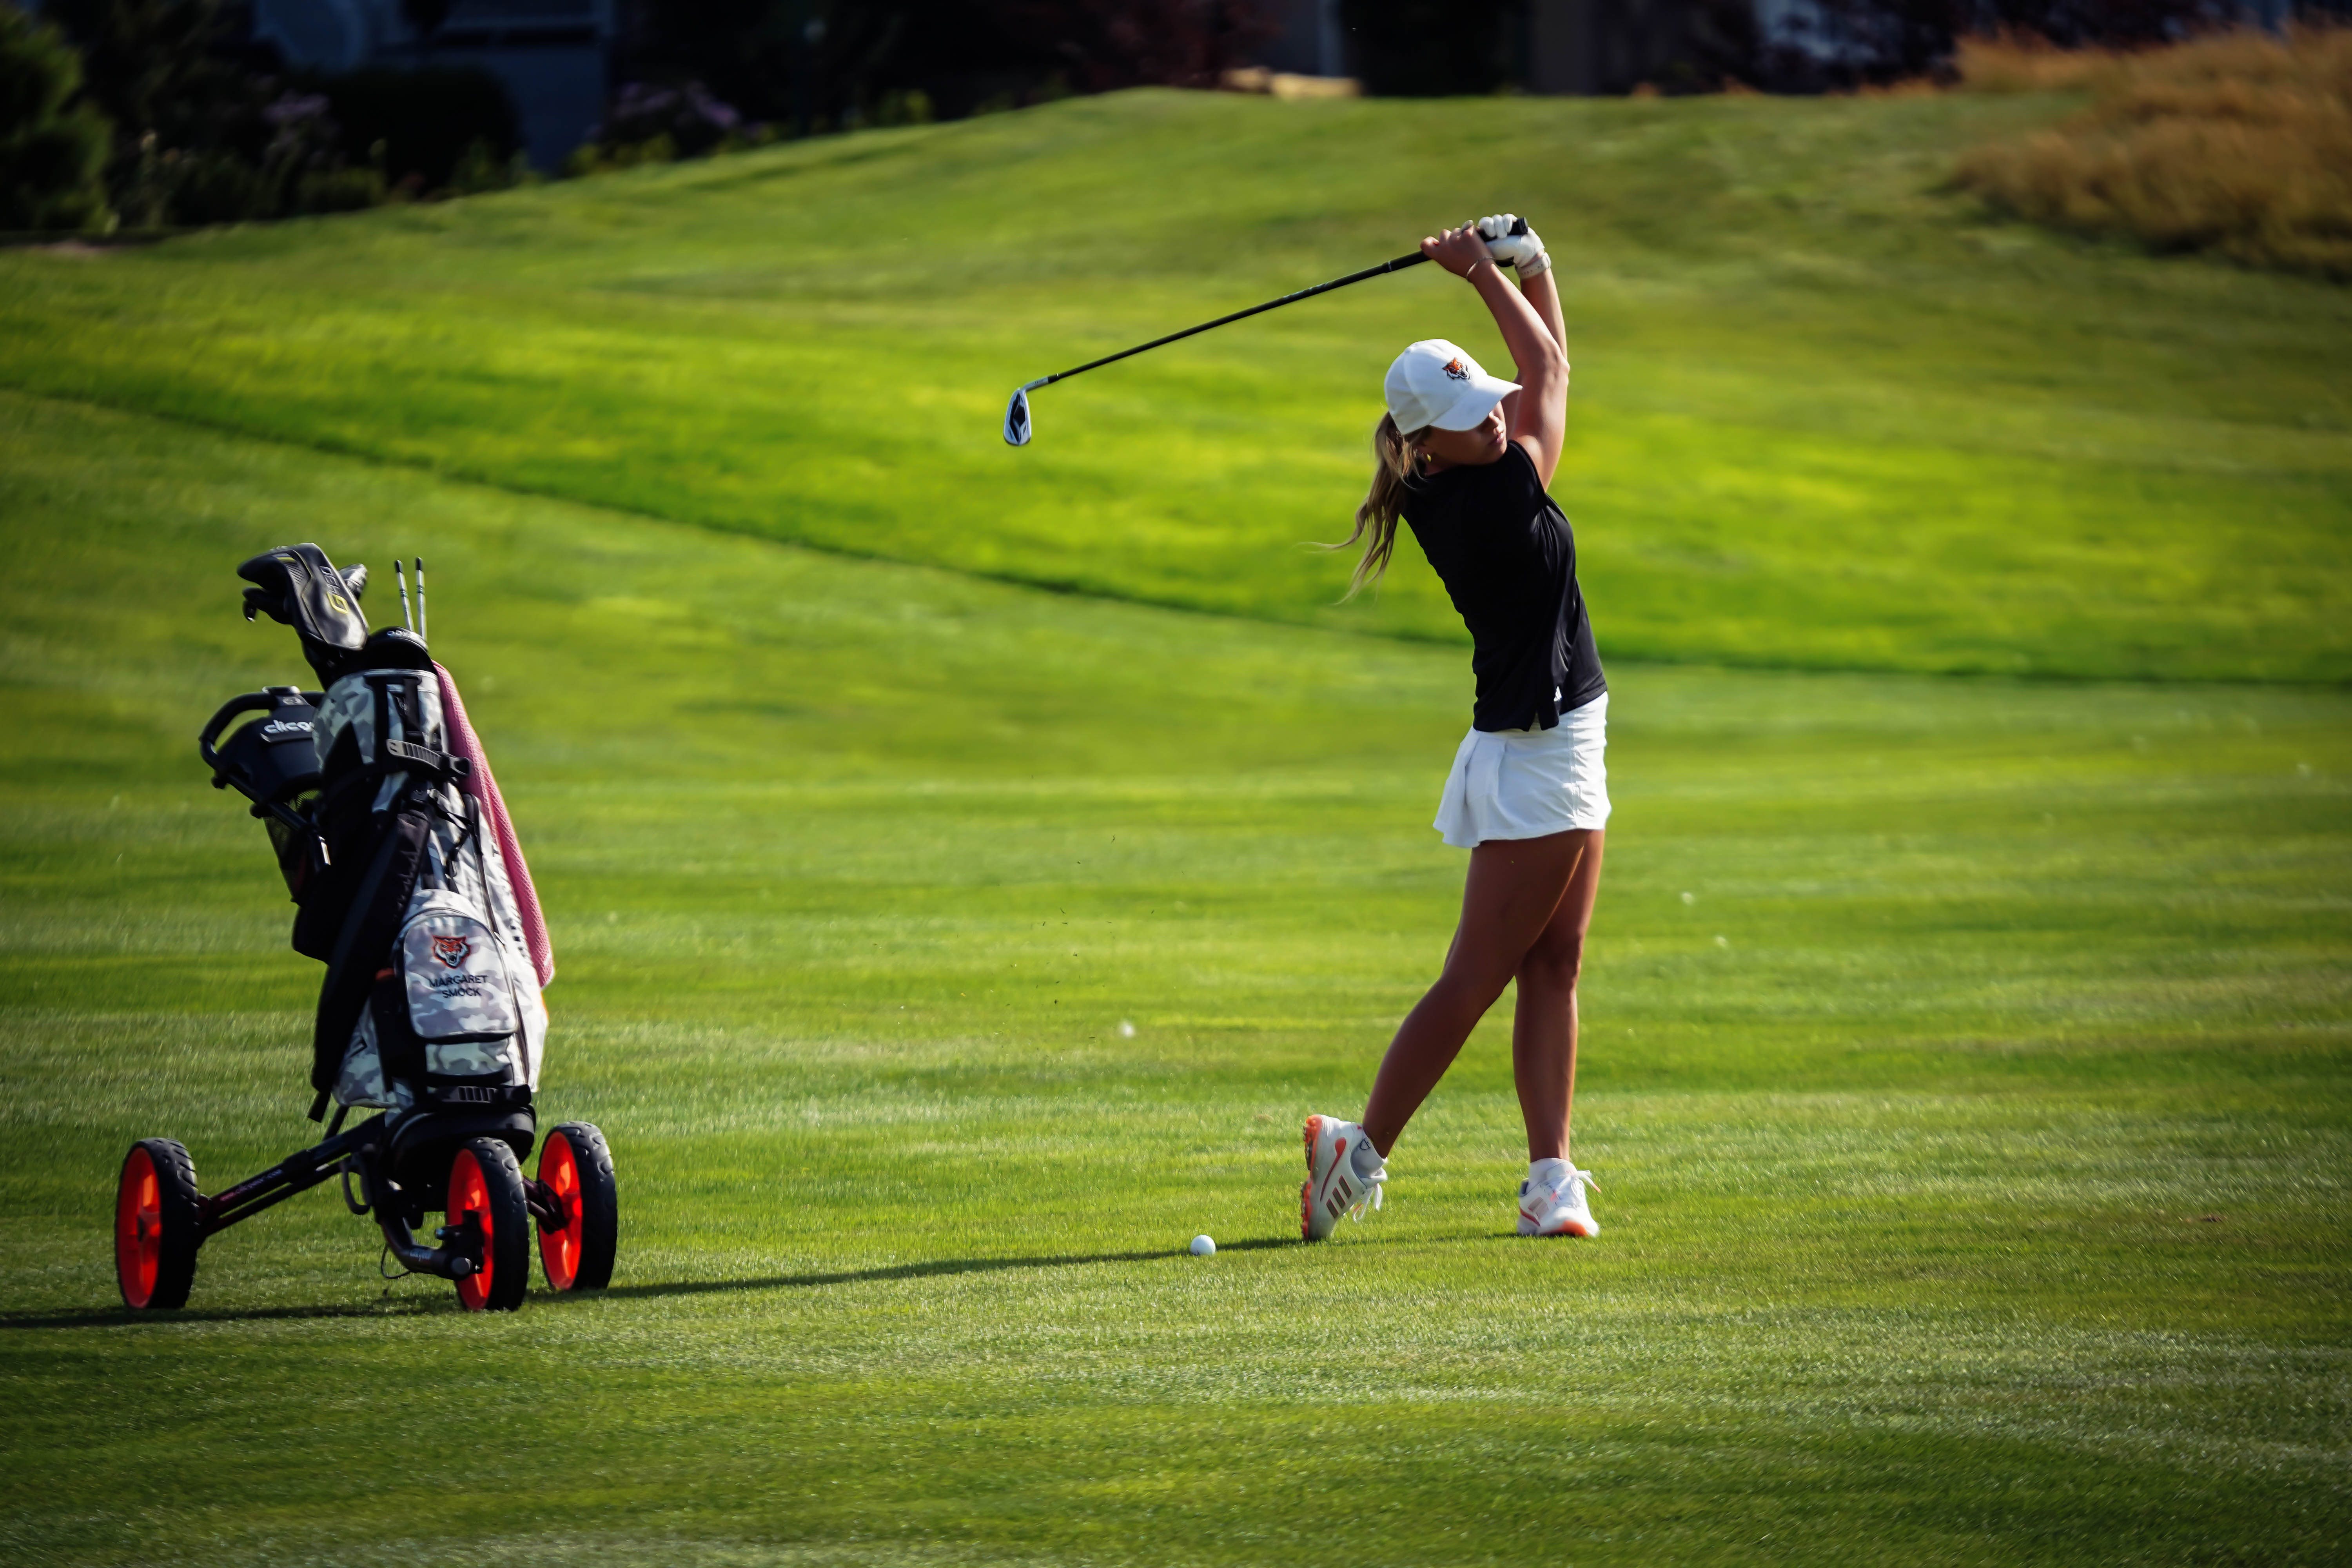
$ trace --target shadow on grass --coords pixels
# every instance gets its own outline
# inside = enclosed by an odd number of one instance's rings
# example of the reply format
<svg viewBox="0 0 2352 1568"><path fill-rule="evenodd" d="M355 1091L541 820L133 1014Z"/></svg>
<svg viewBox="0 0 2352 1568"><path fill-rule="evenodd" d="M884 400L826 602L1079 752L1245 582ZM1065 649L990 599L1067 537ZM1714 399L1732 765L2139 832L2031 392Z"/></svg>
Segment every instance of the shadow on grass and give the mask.
<svg viewBox="0 0 2352 1568"><path fill-rule="evenodd" d="M446 1300L418 1298L385 1299L367 1302L267 1308L137 1311L119 1307L40 1314L0 1314L0 1331L19 1330L171 1326L174 1324L373 1318L423 1315L461 1310L453 1295Z"/></svg>
<svg viewBox="0 0 2352 1568"><path fill-rule="evenodd" d="M637 1299L738 1291L804 1289L1021 1269L1054 1268L1113 1263L1154 1261L1189 1257L1185 1247L1120 1252L932 1260L865 1269L708 1280L691 1280L616 1286L593 1294L594 1299ZM1263 1250L1301 1245L1283 1237L1242 1240L1219 1247L1220 1253Z"/></svg>
<svg viewBox="0 0 2352 1568"><path fill-rule="evenodd" d="M864 1269L624 1285L575 1295L535 1292L528 1300L533 1310L596 1300L632 1300L730 1292L795 1289L1020 1269L1053 1268L1114 1263L1159 1261L1190 1256L1185 1247L1123 1252L930 1260ZM134 1311L119 1307L47 1314L0 1314L0 1331L123 1327L143 1325L412 1316L460 1310L454 1296L430 1299L413 1297L361 1303L206 1310ZM1286 1237L1244 1239L1221 1246L1220 1253L1267 1250L1301 1245Z"/></svg>

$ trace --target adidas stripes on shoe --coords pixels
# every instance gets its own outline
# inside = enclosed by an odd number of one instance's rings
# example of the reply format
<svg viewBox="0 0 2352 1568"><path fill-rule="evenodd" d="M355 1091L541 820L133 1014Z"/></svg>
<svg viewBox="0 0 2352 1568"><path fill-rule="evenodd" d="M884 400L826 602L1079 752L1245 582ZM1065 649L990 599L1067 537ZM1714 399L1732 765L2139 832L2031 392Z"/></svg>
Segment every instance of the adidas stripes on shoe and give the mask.
<svg viewBox="0 0 2352 1568"><path fill-rule="evenodd" d="M1327 1116L1310 1115L1304 1123L1303 1137L1308 1175L1301 1193L1303 1240L1318 1240L1328 1237L1342 1214L1360 1220L1366 1207L1379 1209L1387 1173L1384 1163L1360 1125Z"/></svg>

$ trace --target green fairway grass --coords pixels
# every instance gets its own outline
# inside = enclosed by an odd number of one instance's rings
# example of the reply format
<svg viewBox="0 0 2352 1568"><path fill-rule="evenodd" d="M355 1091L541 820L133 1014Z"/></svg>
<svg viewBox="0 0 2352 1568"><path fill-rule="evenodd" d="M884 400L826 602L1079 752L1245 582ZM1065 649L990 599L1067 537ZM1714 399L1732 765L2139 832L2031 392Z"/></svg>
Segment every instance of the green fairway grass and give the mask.
<svg viewBox="0 0 2352 1568"><path fill-rule="evenodd" d="M1407 250L1432 226L1506 207L1529 215L1559 259L1576 389L1559 493L1578 523L1604 646L1615 657L1780 667L2341 682L2352 677L2352 296L2340 288L2092 247L1993 222L1944 186L1958 151L2066 113L2064 98L1937 94L1887 99L1286 103L1229 95L1137 92L429 206L212 234L142 251L0 253L0 385L136 409L667 519L1130 599L1453 640L1459 628L1424 567L1407 558L1378 601L1339 610L1331 563L1303 545L1341 537L1368 475L1381 370L1407 340L1447 334L1500 369L1503 353L1470 291L1427 268L1209 335L1037 395L1035 447L1010 452L996 432L1016 384Z"/></svg>
<svg viewBox="0 0 2352 1568"><path fill-rule="evenodd" d="M2345 1170L2352 1151L2352 696L2316 687L2034 681L1612 663L1612 837L1588 974L1577 1154L1600 1175L1598 1241L1533 1244L1509 1235L1522 1152L1500 1008L1397 1151L1388 1207L1320 1248L1296 1244L1300 1116L1355 1110L1387 1034L1442 957L1463 863L1425 826L1469 696L1460 649L1094 599L791 547L69 402L0 393L0 1557L25 1563L2054 1563L2340 1562L2352 1521L2352 1252ZM294 955L261 828L204 782L192 735L220 700L304 674L289 631L239 621L232 567L250 551L315 536L344 562L422 553L433 568L435 649L458 674L530 849L561 962L543 1112L602 1123L617 1155L625 1230L614 1289L475 1318L440 1283L376 1280L373 1233L318 1190L214 1240L185 1312L134 1321L111 1305L111 1181L132 1137L180 1137L212 1190L300 1143L314 965Z"/></svg>

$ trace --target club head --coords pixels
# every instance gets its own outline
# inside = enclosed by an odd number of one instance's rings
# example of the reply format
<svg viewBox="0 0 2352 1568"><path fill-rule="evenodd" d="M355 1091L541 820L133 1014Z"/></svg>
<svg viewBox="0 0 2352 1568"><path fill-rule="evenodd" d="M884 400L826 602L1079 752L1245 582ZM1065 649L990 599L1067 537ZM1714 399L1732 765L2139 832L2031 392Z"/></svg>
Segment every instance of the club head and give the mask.
<svg viewBox="0 0 2352 1568"><path fill-rule="evenodd" d="M1024 386L1015 391L1011 399L1003 420L1003 437L1008 445L1017 447L1030 444L1033 434L1028 398L1028 388Z"/></svg>
<svg viewBox="0 0 2352 1568"><path fill-rule="evenodd" d="M331 683L350 655L361 649L368 637L367 624L358 609L356 590L315 543L302 543L264 552L239 565L238 574L249 585L243 594L243 610L248 622L258 613L296 629L305 655L323 681Z"/></svg>

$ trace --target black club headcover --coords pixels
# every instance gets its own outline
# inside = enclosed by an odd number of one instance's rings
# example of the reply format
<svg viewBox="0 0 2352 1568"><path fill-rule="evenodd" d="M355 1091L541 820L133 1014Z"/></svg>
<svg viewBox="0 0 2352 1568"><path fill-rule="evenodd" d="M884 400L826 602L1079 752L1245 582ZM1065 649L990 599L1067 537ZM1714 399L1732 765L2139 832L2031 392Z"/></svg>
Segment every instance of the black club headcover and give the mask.
<svg viewBox="0 0 2352 1568"><path fill-rule="evenodd" d="M343 664L367 639L367 625L358 607L358 595L366 580L363 567L340 573L317 544L304 543L273 550L247 561L236 572L252 585L243 595L247 620L261 613L297 630L305 656L322 683L331 683Z"/></svg>

